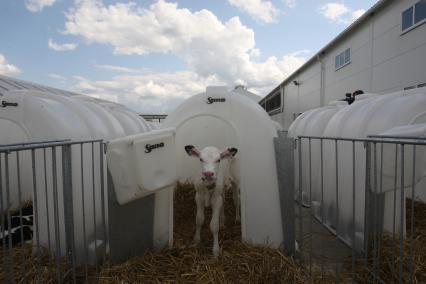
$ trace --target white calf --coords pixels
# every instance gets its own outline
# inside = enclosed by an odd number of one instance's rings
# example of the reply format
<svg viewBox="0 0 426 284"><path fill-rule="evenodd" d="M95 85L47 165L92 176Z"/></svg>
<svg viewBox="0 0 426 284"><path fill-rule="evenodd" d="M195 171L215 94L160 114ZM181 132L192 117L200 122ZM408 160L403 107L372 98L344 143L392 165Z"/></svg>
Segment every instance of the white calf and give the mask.
<svg viewBox="0 0 426 284"><path fill-rule="evenodd" d="M196 217L196 230L194 238L194 241L197 245L200 241L200 235L201 227L204 222L204 211L205 207L212 206L212 218L210 224L210 229L213 235L213 252L214 256L218 256L219 252L218 234L219 230L219 221L224 225L223 193L225 182L230 174L228 168L225 174L223 170L219 169L220 160L235 156L238 151L236 148L228 148L221 153L216 147L205 147L201 152L191 145L186 145L185 149L188 155L199 158L201 163L202 170L201 175L202 176L195 181L195 186L196 194L195 199L197 208ZM234 191L239 185L235 178L230 178L234 184ZM239 220L239 206L236 205L238 213L237 217ZM234 192L234 204L235 202L236 195Z"/></svg>

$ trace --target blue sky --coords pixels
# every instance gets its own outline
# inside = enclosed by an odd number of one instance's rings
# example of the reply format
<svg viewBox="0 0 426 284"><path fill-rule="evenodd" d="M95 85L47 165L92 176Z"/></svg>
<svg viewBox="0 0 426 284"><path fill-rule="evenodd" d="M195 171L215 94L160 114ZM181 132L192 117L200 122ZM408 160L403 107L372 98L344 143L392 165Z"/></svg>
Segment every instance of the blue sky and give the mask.
<svg viewBox="0 0 426 284"><path fill-rule="evenodd" d="M237 84L242 84L261 96L265 95L376 2L372 0L211 0L154 1L138 0L132 1L116 0L1 0L0 5L0 74L73 91L122 103L141 113L167 113L186 98L204 90L207 85L228 85L230 89Z"/></svg>

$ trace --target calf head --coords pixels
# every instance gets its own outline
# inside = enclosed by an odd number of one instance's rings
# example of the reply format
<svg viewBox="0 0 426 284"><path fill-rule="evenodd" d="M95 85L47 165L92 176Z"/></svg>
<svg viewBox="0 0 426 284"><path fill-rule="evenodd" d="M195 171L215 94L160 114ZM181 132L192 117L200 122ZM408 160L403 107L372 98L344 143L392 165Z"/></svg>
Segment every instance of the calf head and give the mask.
<svg viewBox="0 0 426 284"><path fill-rule="evenodd" d="M218 168L221 160L232 157L236 155L239 149L233 148L227 148L222 152L215 147L206 147L200 151L192 145L185 146L185 150L189 156L199 158L201 165L202 180L206 182L213 183L216 181Z"/></svg>

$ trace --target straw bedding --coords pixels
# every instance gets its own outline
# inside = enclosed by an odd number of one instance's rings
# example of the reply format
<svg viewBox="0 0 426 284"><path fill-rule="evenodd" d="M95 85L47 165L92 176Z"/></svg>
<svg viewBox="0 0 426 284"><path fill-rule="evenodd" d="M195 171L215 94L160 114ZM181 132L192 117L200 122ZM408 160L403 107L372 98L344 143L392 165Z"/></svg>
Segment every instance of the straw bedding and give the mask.
<svg viewBox="0 0 426 284"><path fill-rule="evenodd" d="M157 252L148 252L142 257L136 257L121 265L102 269L99 279L99 283L132 283L136 282L143 283L202 283L304 283L309 282L305 273L293 258L287 256L278 250L262 246L253 246L241 242L241 229L240 224L235 222L235 210L232 199L232 192L229 188L225 193L225 213L226 217L225 228L220 229L220 240L221 254L216 260L212 255L212 235L209 229L209 222L211 218L211 209L206 209L205 222L202 232L200 245L196 247L191 244L195 230L195 191L190 183L180 183L176 189L174 207L174 220L175 224L174 235L174 247ZM328 283L327 279L317 275L316 283Z"/></svg>
<svg viewBox="0 0 426 284"><path fill-rule="evenodd" d="M384 235L380 242L375 243L379 247L380 263L374 262L374 256L371 252L368 259L368 267L370 271L367 270L364 263L360 263L356 268L356 274L355 279L360 283L380 283L373 279L370 272L374 272L379 275L380 279L385 283L399 283L400 279L400 263L403 269L402 278L402 283L426 283L426 204L418 201L414 201L414 207L411 199L406 199L406 230L407 234L403 242L404 253L401 260L400 253L400 239L391 235ZM411 217L414 211L414 231L411 230Z"/></svg>
<svg viewBox="0 0 426 284"><path fill-rule="evenodd" d="M254 246L241 242L240 225L235 222L235 212L232 200L232 192L228 190L225 197L225 209L226 219L225 228L221 228L220 237L221 254L216 260L212 255L212 237L208 226L211 215L210 211L206 210L206 220L202 232L202 243L198 246L192 246L192 240L195 229L195 215L194 188L188 183L178 185L175 194L175 214L174 247L158 251L151 251L140 257L136 257L120 265L113 266L105 265L99 273L89 272L89 283L100 283L335 283L335 276L331 274L322 274L314 271L310 276L304 268L291 257L285 255L282 251L262 246ZM31 251L31 243L13 249L13 262L15 269L15 275L17 282L25 276L30 282L46 283L50 282L54 283L57 275L54 264L50 262L47 252L43 252L41 259L37 266ZM413 269L414 274L413 283L426 283L426 204L415 201L415 229L413 243L414 262ZM398 241L386 236L382 239L380 254L381 263L378 270L382 279L387 283L398 282L399 263L400 263ZM352 278L349 272L341 274L339 279L341 283L350 283L353 278L358 283L374 283L368 271L364 269L364 263L359 262L356 268L356 273ZM410 262L409 256L410 248L410 237L403 241L407 252L403 259L404 283L409 282ZM407 236L411 237L411 201L407 201ZM84 282L84 272L80 269L77 274L77 282ZM0 282L6 282L2 263L0 263ZM61 269L63 274L70 267L62 260ZM369 260L369 268L373 268L372 255ZM3 260L3 251L0 250L0 260ZM42 274L36 280L37 271ZM397 257L392 258L395 252ZM66 278L71 281L70 277Z"/></svg>
<svg viewBox="0 0 426 284"><path fill-rule="evenodd" d="M38 258L32 252L32 243L25 243L25 244L14 247L12 251L12 262L9 264L5 261L3 249L0 253L0 283L7 283L7 276L4 271L4 266L10 265L13 267L14 275L14 279L16 283L28 282L31 283L54 283L57 278L57 272L56 265L54 261L46 250L40 252L40 257ZM59 260L60 273L63 275L70 267L64 259Z"/></svg>

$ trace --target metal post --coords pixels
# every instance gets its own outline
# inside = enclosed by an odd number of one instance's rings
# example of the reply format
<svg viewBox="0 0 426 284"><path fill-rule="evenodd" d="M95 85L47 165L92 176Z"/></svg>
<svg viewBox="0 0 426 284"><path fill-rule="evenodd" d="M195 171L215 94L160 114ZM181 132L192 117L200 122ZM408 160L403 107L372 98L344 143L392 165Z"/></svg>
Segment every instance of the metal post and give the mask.
<svg viewBox="0 0 426 284"><path fill-rule="evenodd" d="M401 144L401 184L400 205L400 253L399 274L399 282L403 284L403 272L404 246L404 209L405 205L404 194L404 165L405 159L404 154L404 144Z"/></svg>
<svg viewBox="0 0 426 284"><path fill-rule="evenodd" d="M94 164L95 160L94 159L94 142L92 142L91 145L91 155L92 175L92 187L93 197L92 195L93 203L93 216L94 236L94 240L95 250L94 248L95 254L95 267L96 273L98 270L98 260L97 235L97 224L96 219L97 221L96 212L96 198L95 177L95 169Z"/></svg>
<svg viewBox="0 0 426 284"><path fill-rule="evenodd" d="M312 241L313 243L312 237L313 233L312 224L312 219L314 214L313 210L312 201L312 142L310 137L308 141L309 143L309 206L310 210L309 221L309 274L312 275L312 260L313 248Z"/></svg>
<svg viewBox="0 0 426 284"><path fill-rule="evenodd" d="M335 192L336 199L335 210L335 224L336 236L340 235L339 234L339 169L338 162L339 164L338 155L338 140L335 140L335 187L336 185Z"/></svg>
<svg viewBox="0 0 426 284"><path fill-rule="evenodd" d="M23 219L22 204L22 195L20 167L20 153L18 150L16 153L16 161L17 169L16 167L17 173L18 199L19 213L21 232L21 244L24 244ZM22 264L21 271L22 275L25 275L26 269L26 255L22 253Z"/></svg>
<svg viewBox="0 0 426 284"><path fill-rule="evenodd" d="M372 201L373 205L372 207L373 211L372 213L373 219L372 226L373 248L373 273L377 278L378 274L378 267L377 263L378 255L378 250L377 246L378 238L378 215L377 210L378 212L377 199L377 187L378 189L377 180L377 143L374 142L373 145L373 188Z"/></svg>
<svg viewBox="0 0 426 284"><path fill-rule="evenodd" d="M395 271L395 267L396 253L395 249L396 237L396 203L397 195L396 197L397 187L397 179L398 171L397 167L398 163L398 144L395 144L395 159L394 174L394 178L393 199L393 209L394 207L393 214L393 222L392 243L392 272L394 275Z"/></svg>
<svg viewBox="0 0 426 284"><path fill-rule="evenodd" d="M280 131L277 138L274 138L274 142L276 157L276 161L278 180L282 222L283 234L283 241L285 250L291 255L294 255L295 251L295 228L294 195L294 146L295 140L287 137L286 133Z"/></svg>
<svg viewBox="0 0 426 284"><path fill-rule="evenodd" d="M104 177L105 179L104 172L104 157L105 153L104 148L104 143L103 141L99 142L100 168L100 183L101 189L100 187L101 197L101 208L102 222L103 230L104 244L103 259L103 263L107 262L106 261L106 258L108 242L108 238L106 220L105 198Z"/></svg>
<svg viewBox="0 0 426 284"><path fill-rule="evenodd" d="M321 195L320 214L321 221L324 225L325 222L324 211L324 163L324 158L323 140L324 139L320 138L320 164L320 170L321 190ZM324 248L325 247L321 246L320 251L321 256L325 255L324 254ZM321 273L325 272L324 271L324 264L322 261L320 265L321 267Z"/></svg>
<svg viewBox="0 0 426 284"><path fill-rule="evenodd" d="M66 248L67 256L71 263L72 264L73 282L76 283L75 266L75 253L74 230L74 216L73 203L72 180L72 168L71 145L63 145L62 148L62 158L63 192L64 212Z"/></svg>
<svg viewBox="0 0 426 284"><path fill-rule="evenodd" d="M2 159L3 153L0 153L0 211L1 227L1 231L2 237L3 235L2 242L3 258L4 258L6 257L7 253L6 249L6 245L5 230L4 206L3 189L3 176L2 163ZM3 269L8 272L7 261L4 259L3 260Z"/></svg>
<svg viewBox="0 0 426 284"><path fill-rule="evenodd" d="M88 267L87 269L88 255L87 239L86 234L86 217L85 194L84 173L84 165L83 148L83 144L80 144L80 161L81 159L80 165L81 185L81 200L82 208L83 228L83 232L82 230L83 235L84 255L85 276L87 282L88 274Z"/></svg>
<svg viewBox="0 0 426 284"><path fill-rule="evenodd" d="M45 194L46 200L45 204L46 206L47 226L48 245L49 255L49 267L52 274L53 275L52 270L53 272L52 258L50 254L51 252L51 237L50 232L51 234L50 227L50 223L49 204L49 195L48 190L47 175L47 171L46 152L46 148L43 148L43 162L44 168L43 166L44 174L44 178Z"/></svg>
<svg viewBox="0 0 426 284"><path fill-rule="evenodd" d="M377 270L380 271L381 246L382 242L383 234L384 214L384 204L383 202L383 206L378 206L378 210L382 210L377 212L381 214L378 217L378 245L377 250L378 248L377 265ZM381 151L380 158L380 169L379 192L379 196L381 197L380 201L385 200L385 197L383 193L383 153L384 155L383 147L383 143L381 143L381 148L380 146Z"/></svg>
<svg viewBox="0 0 426 284"><path fill-rule="evenodd" d="M410 232L411 230L410 239L410 263L409 267L410 275L410 283L413 283L414 265L414 212L415 214L414 209L415 202L414 204L415 196L415 190L416 186L415 184L416 162L416 145L414 145L413 148L413 153L412 160L413 158L412 171L412 179L411 200L411 214L410 219L411 223Z"/></svg>
<svg viewBox="0 0 426 284"><path fill-rule="evenodd" d="M60 237L59 212L58 203L59 203L57 183L57 169L56 152L56 148L54 145L52 148L51 146L52 154L52 173L53 181L52 179L53 187L53 193L54 215L55 227L55 231L56 259L56 265L57 281L58 283L62 283L60 259L61 253Z"/></svg>
<svg viewBox="0 0 426 284"><path fill-rule="evenodd" d="M36 266L36 271L39 272L40 271L41 251L39 235L39 230L38 207L37 178L35 162L35 149L32 149L31 152L32 171L33 185L33 207L35 228L36 238L37 255ZM39 276L37 272L36 275L36 282L38 282Z"/></svg>
<svg viewBox="0 0 426 284"><path fill-rule="evenodd" d="M6 151L5 156L5 179L6 185L5 183L6 189L6 209L8 228L8 246L6 258L7 258L7 278L10 283L14 283L15 282L13 270L13 260L12 241L13 243L12 234L12 229L10 207L11 203L10 202L10 187L9 164L9 157L10 153ZM4 234L2 238L5 238ZM1 213L4 214L4 212Z"/></svg>
<svg viewBox="0 0 426 284"><path fill-rule="evenodd" d="M369 239L370 215L370 176L371 172L370 168L371 164L371 146L369 142L365 142L366 154L366 170L365 175L366 173L365 180L365 204L364 227L364 240L365 262L365 268L368 269L368 259L369 243Z"/></svg>
<svg viewBox="0 0 426 284"><path fill-rule="evenodd" d="M355 141L352 141L352 160L353 164L352 173L352 225L352 246L351 250L352 256L351 270L352 274L352 283L354 283L355 267L355 260L356 238L356 224L355 213L356 207L355 209L356 203L355 204L356 196L356 189L355 191L356 186L355 182L356 178L356 164L355 145Z"/></svg>
<svg viewBox="0 0 426 284"><path fill-rule="evenodd" d="M298 156L299 156L298 160L299 174L298 172L299 178L299 197L298 204L299 224L299 248L302 253L300 254L302 262L303 260L303 222L302 201L303 203L302 196L302 138L299 137L298 142Z"/></svg>

